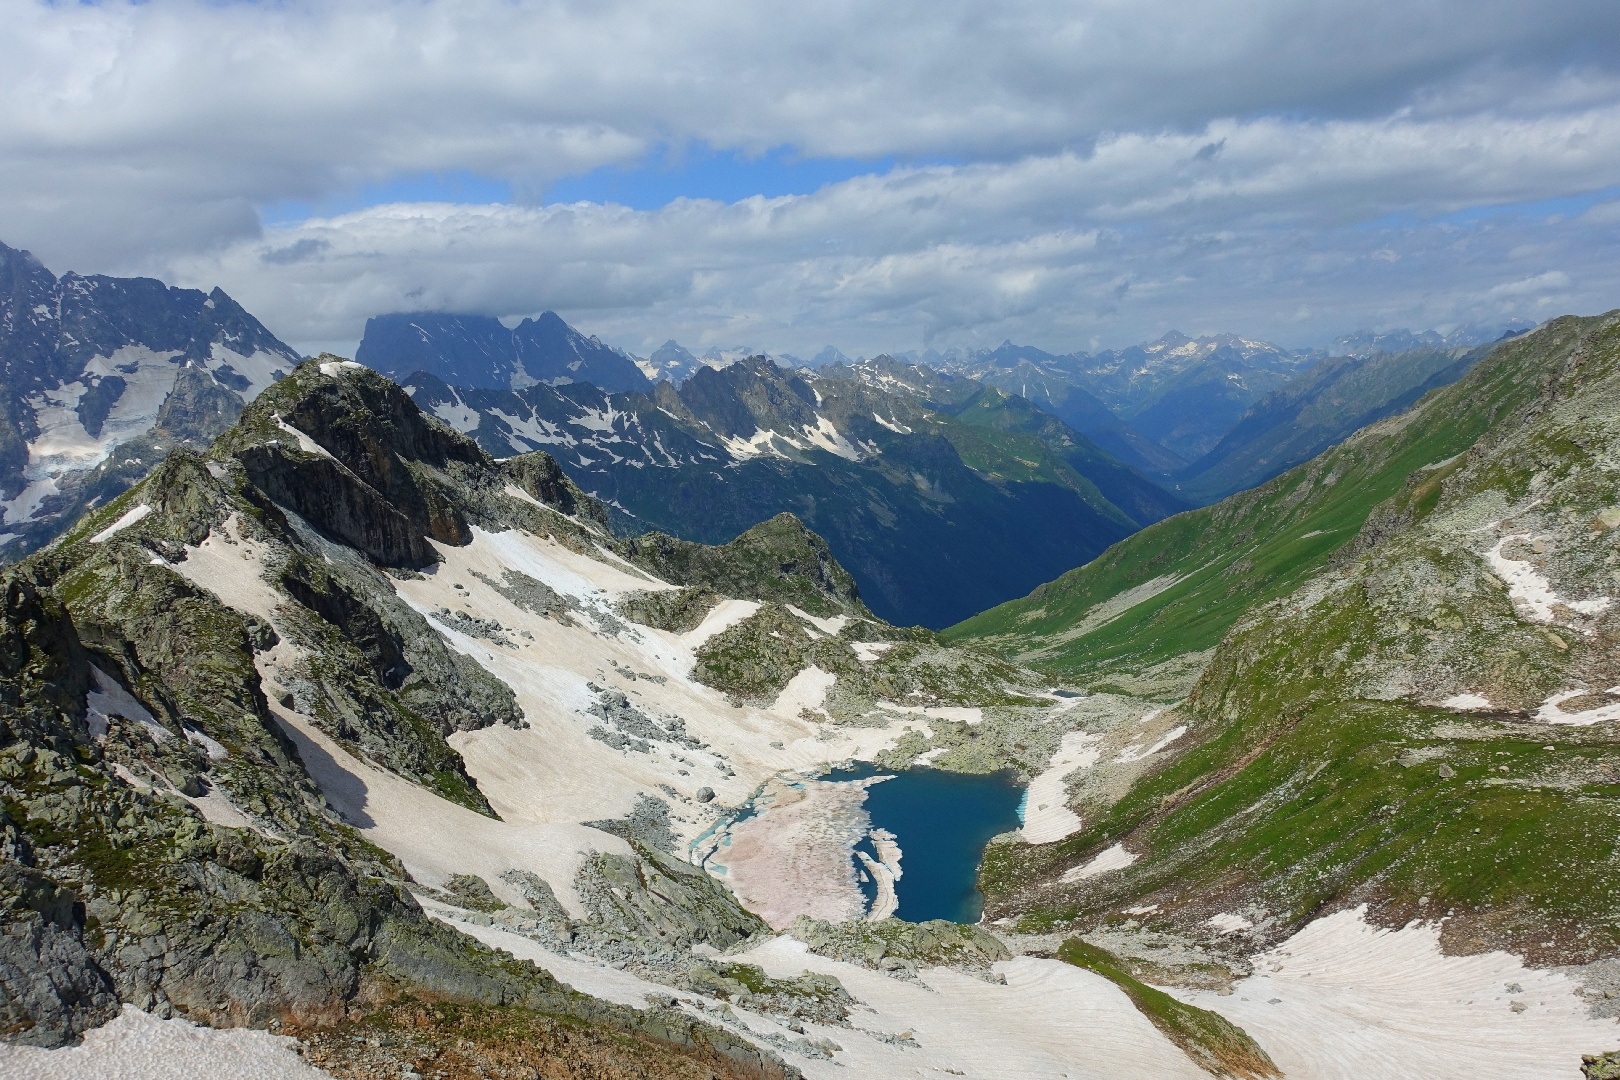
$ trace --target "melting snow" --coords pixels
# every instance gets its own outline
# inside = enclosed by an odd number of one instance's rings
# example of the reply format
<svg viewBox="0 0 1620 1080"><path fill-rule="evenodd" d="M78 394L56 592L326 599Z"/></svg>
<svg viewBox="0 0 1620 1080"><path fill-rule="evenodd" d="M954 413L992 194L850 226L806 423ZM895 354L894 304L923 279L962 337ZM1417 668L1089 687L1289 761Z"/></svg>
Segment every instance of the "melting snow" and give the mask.
<svg viewBox="0 0 1620 1080"><path fill-rule="evenodd" d="M893 432L903 434L910 434L912 429L891 419L886 419L874 411L872 415L874 420L881 426Z"/></svg>
<svg viewBox="0 0 1620 1080"><path fill-rule="evenodd" d="M337 377L347 372L364 370L366 366L350 360L324 362L319 365L320 371L327 376Z"/></svg>
<svg viewBox="0 0 1620 1080"><path fill-rule="evenodd" d="M1485 555L1491 568L1508 584L1510 597L1520 615L1529 620L1549 624L1554 622L1553 607L1561 605L1577 613L1587 615L1599 614L1610 607L1612 600L1606 596L1584 601L1569 601L1561 599L1554 590L1549 580L1539 573L1529 560L1510 560L1502 554L1502 547L1511 540L1529 540L1528 534L1514 534L1501 538Z"/></svg>
<svg viewBox="0 0 1620 1080"><path fill-rule="evenodd" d="M821 618L811 615L794 605L788 604L785 608L795 616L813 624L829 636L835 636L849 620L847 616L839 615L828 618Z"/></svg>
<svg viewBox="0 0 1620 1080"><path fill-rule="evenodd" d="M86 1032L82 1045L51 1050L0 1043L0 1074L37 1080L177 1080L194 1077L228 1077L232 1080L320 1080L330 1075L309 1065L292 1049L297 1040L247 1028L211 1029L180 1019L161 1020L126 1003L121 1013L106 1025Z"/></svg>
<svg viewBox="0 0 1620 1080"><path fill-rule="evenodd" d="M334 460L332 455L311 437L296 427L285 421L279 414L274 414L274 421L277 427L293 437L297 446L304 452Z"/></svg>
<svg viewBox="0 0 1620 1080"><path fill-rule="evenodd" d="M1443 955L1437 925L1415 923L1396 931L1369 926L1361 909L1341 911L1311 923L1278 947L1252 958L1255 974L1238 982L1231 992L1168 990L1176 997L1225 1016L1258 1041L1288 1077L1315 1080L1363 1080L1370 1077L1421 1077L1425 1080L1470 1080L1487 1075L1495 1080L1580 1080L1580 1054L1620 1048L1614 1021L1591 1019L1569 976L1527 967L1515 956L1499 951L1462 956ZM1522 1013L1509 1011L1514 1002L1528 1006ZM1509 994L1510 984L1520 984L1522 993Z"/></svg>
<svg viewBox="0 0 1620 1080"><path fill-rule="evenodd" d="M1253 928L1253 923L1249 919L1234 913L1219 913L1206 920L1207 924L1223 934L1229 934Z"/></svg>
<svg viewBox="0 0 1620 1080"><path fill-rule="evenodd" d="M1552 724L1574 726L1589 726L1600 722L1620 720L1620 701L1611 702L1592 708L1572 713L1565 712L1561 707L1563 702L1589 694L1591 690L1571 689L1556 693L1547 698L1534 715L1535 719Z"/></svg>
<svg viewBox="0 0 1620 1080"><path fill-rule="evenodd" d="M1152 755L1180 738L1189 729L1184 725L1177 725L1146 750L1141 750L1141 744L1134 744L1128 747L1120 753L1116 760L1120 762L1133 762Z"/></svg>
<svg viewBox="0 0 1620 1080"><path fill-rule="evenodd" d="M130 509L109 526L91 537L89 542L99 544L104 542L120 531L141 521L152 513L152 508L144 502Z"/></svg>
<svg viewBox="0 0 1620 1080"><path fill-rule="evenodd" d="M1065 872L1060 879L1061 883L1070 884L1101 875L1106 872L1127 868L1137 861L1137 856L1116 843L1102 852L1086 863L1072 868Z"/></svg>
<svg viewBox="0 0 1620 1080"><path fill-rule="evenodd" d="M894 646L894 642L856 642L851 644L852 649L863 662L870 663L875 661Z"/></svg>
<svg viewBox="0 0 1620 1080"><path fill-rule="evenodd" d="M139 723L158 744L170 738L172 733L156 721L147 709L117 682L92 664L91 673L95 688L86 695L87 718L90 734L98 738L107 735L110 718L115 715Z"/></svg>
<svg viewBox="0 0 1620 1080"><path fill-rule="evenodd" d="M1100 736L1081 731L1073 731L1065 734L1045 770L1033 779L1027 788L1023 802L1023 839L1032 844L1051 843L1073 834L1082 827L1082 819L1066 806L1067 794L1063 778L1074 771L1093 767L1100 758Z"/></svg>
<svg viewBox="0 0 1620 1080"><path fill-rule="evenodd" d="M1460 710L1482 710L1492 708L1489 699L1479 694L1469 692L1454 695L1440 702L1443 707Z"/></svg>

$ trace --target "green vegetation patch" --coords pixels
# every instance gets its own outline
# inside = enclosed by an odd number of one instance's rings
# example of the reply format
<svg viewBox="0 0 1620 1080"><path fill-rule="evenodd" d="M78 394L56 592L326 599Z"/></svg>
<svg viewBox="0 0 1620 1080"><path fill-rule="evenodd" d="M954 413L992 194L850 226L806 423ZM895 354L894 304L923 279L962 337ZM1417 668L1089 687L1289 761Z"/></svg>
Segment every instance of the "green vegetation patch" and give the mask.
<svg viewBox="0 0 1620 1080"><path fill-rule="evenodd" d="M1239 1027L1215 1013L1186 1004L1133 978L1110 952L1073 937L1059 946L1058 959L1108 978L1122 989L1140 1012L1205 1071L1220 1077L1232 1076L1256 1080L1283 1076L1267 1053Z"/></svg>

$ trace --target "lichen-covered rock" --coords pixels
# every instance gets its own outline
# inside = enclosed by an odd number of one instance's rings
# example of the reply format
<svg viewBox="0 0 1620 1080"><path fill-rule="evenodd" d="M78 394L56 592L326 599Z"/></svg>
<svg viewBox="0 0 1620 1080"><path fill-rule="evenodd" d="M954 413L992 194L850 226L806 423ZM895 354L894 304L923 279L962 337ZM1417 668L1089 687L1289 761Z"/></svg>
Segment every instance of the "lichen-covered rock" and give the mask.
<svg viewBox="0 0 1620 1080"><path fill-rule="evenodd" d="M784 513L751 528L727 544L712 547L653 532L624 542L627 558L665 580L680 585L706 589L723 596L792 604L816 616L848 615L871 618L853 578L837 563L824 541L791 514Z"/></svg>
<svg viewBox="0 0 1620 1080"><path fill-rule="evenodd" d="M941 920L913 923L891 917L870 922L860 921L833 923L800 915L787 932L819 955L912 978L921 967L948 966L981 974L987 973L995 962L1011 959L1011 954L1000 940L978 927Z"/></svg>

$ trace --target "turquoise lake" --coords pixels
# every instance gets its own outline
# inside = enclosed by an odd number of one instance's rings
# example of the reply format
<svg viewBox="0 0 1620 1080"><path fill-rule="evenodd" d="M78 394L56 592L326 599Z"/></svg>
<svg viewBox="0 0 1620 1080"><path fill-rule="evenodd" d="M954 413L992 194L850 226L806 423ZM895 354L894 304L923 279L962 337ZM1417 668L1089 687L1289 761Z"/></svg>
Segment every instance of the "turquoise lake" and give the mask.
<svg viewBox="0 0 1620 1080"><path fill-rule="evenodd" d="M852 768L835 770L822 778L829 780L858 779L887 773L895 778L871 786L865 806L875 827L893 832L901 849L901 878L896 882L897 917L914 922L939 919L975 924L982 915L983 899L976 886L977 872L986 844L993 836L1021 827L1018 811L1025 792L1013 770L985 775L958 774L924 767L891 773L863 763ZM869 900L876 895L876 886L866 881L862 886ZM875 857L868 839L858 846Z"/></svg>

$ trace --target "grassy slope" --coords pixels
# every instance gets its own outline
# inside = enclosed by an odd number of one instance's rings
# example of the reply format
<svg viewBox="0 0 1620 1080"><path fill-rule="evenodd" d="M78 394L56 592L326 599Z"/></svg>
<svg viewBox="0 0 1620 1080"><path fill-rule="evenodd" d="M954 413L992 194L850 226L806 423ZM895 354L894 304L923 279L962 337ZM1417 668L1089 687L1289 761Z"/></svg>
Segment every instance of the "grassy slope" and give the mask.
<svg viewBox="0 0 1620 1080"><path fill-rule="evenodd" d="M1523 713L1477 718L1418 703L1469 689L1484 690L1500 710L1526 710L1561 686L1615 684L1613 622L1590 633L1525 623L1479 557L1481 523L1515 506L1516 528L1548 536L1548 566L1576 595L1612 588L1615 535L1589 523L1620 499L1612 471L1602 466L1620 431L1620 326L1594 334L1565 366L1577 334L1600 321L1570 319L1533 353L1494 357L1543 385L1561 367L1557 387L1494 431L1455 467L1430 471L1380 509L1353 558L1287 600L1255 608L1225 637L1182 713L1191 728L1183 752L1160 765L1112 804L1081 807L1087 827L1060 843L1037 847L1001 841L988 850L982 876L991 914L1022 912L1026 928L1124 920L1119 908L1149 900L1161 908L1146 921L1197 933L1216 912L1244 911L1258 926L1231 946L1272 942L1326 908L1367 901L1385 924L1447 913L1443 941L1457 952L1506 946L1536 962L1581 962L1612 954L1620 942L1615 849L1620 840L1620 737L1611 726L1561 727L1523 723ZM1050 884L1065 870L1116 841L1143 857L1132 867L1069 888Z"/></svg>
<svg viewBox="0 0 1620 1080"><path fill-rule="evenodd" d="M1463 452L1499 417L1530 399L1539 389L1540 358L1563 350L1592 320L1562 319L1539 334L1503 343L1460 382L1429 394L1406 414L1381 422L1264 485L1211 506L1173 516L1118 543L1096 559L1036 589L1027 597L1002 604L943 631L946 641L980 641L1039 667L1072 677L1104 680L1110 666L1138 670L1181 654L1209 649L1250 606L1287 594L1354 536L1372 508L1401 489L1413 471ZM1175 583L1108 622L1078 634L1075 627L1095 605L1156 580Z"/></svg>

